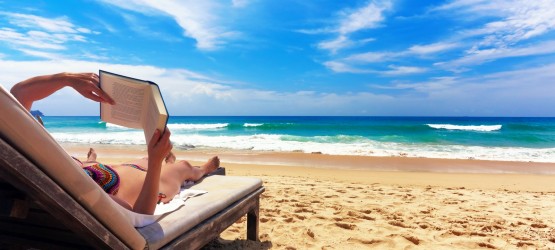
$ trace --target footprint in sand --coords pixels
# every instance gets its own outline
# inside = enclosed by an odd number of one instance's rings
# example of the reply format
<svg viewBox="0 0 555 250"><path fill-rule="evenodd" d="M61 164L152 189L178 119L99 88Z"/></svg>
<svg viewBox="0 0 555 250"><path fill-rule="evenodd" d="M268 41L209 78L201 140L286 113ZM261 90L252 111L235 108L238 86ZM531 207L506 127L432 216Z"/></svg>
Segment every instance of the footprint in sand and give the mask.
<svg viewBox="0 0 555 250"><path fill-rule="evenodd" d="M488 243L478 243L478 246L492 249L496 249L496 247Z"/></svg>
<svg viewBox="0 0 555 250"><path fill-rule="evenodd" d="M519 248L525 247L534 246L534 244L529 242L518 242L517 245L517 247L521 247Z"/></svg>
<svg viewBox="0 0 555 250"><path fill-rule="evenodd" d="M542 223L534 223L530 225L531 227L536 228L547 228L548 226Z"/></svg>
<svg viewBox="0 0 555 250"><path fill-rule="evenodd" d="M352 211L348 211L347 215L351 217L357 218L360 219L368 220L372 221L376 220L375 218L368 216L365 214L358 212Z"/></svg>
<svg viewBox="0 0 555 250"><path fill-rule="evenodd" d="M302 208L294 210L295 213L310 213L314 214L315 212L312 210L305 208Z"/></svg>
<svg viewBox="0 0 555 250"><path fill-rule="evenodd" d="M356 225L352 224L338 222L336 223L335 224L335 225L341 228L350 230L354 230L356 227Z"/></svg>
<svg viewBox="0 0 555 250"><path fill-rule="evenodd" d="M383 242L382 240L377 240L371 239L373 240L367 240L355 238L349 238L348 241L356 242L367 245L371 245Z"/></svg>
<svg viewBox="0 0 555 250"><path fill-rule="evenodd" d="M284 222L290 223L294 221L294 218L290 217L285 219L284 218Z"/></svg>
<svg viewBox="0 0 555 250"><path fill-rule="evenodd" d="M307 231L307 235L311 237L311 238L315 238L315 236L314 232L311 231L313 230L308 229Z"/></svg>
<svg viewBox="0 0 555 250"><path fill-rule="evenodd" d="M273 222L277 220L273 218L260 218L260 222L264 223L269 222Z"/></svg>
<svg viewBox="0 0 555 250"><path fill-rule="evenodd" d="M410 227L399 221L392 221L388 222L388 224L399 227L406 228L410 228Z"/></svg>
<svg viewBox="0 0 555 250"><path fill-rule="evenodd" d="M361 210L359 211L365 214L369 214L372 213L372 210L367 209L365 210Z"/></svg>
<svg viewBox="0 0 555 250"><path fill-rule="evenodd" d="M292 206L299 207L309 207L309 205L302 203L296 203Z"/></svg>
<svg viewBox="0 0 555 250"><path fill-rule="evenodd" d="M415 245L419 245L420 244L420 240L417 238L413 236L407 235L403 235L404 238L411 242Z"/></svg>
<svg viewBox="0 0 555 250"><path fill-rule="evenodd" d="M295 214L293 216L300 220L305 220L306 218L306 216Z"/></svg>
<svg viewBox="0 0 555 250"><path fill-rule="evenodd" d="M418 226L422 229L427 229L429 226L425 224L419 224Z"/></svg>
<svg viewBox="0 0 555 250"><path fill-rule="evenodd" d="M452 232L450 233L456 236L458 236L465 235L463 234L465 233L454 230L449 231Z"/></svg>

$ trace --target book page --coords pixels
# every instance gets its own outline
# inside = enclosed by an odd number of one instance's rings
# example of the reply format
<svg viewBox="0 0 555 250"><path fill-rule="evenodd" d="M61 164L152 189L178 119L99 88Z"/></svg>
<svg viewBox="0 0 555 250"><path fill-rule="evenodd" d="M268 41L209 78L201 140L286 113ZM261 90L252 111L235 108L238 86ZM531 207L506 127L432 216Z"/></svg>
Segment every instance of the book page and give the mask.
<svg viewBox="0 0 555 250"><path fill-rule="evenodd" d="M113 91L109 94L117 101L117 105L113 106L111 112L111 116L120 120L133 123L140 123L141 119L141 115L142 103L145 97L145 88L135 88L130 86L126 86L121 84L114 85Z"/></svg>
<svg viewBox="0 0 555 250"><path fill-rule="evenodd" d="M101 81L101 88L116 101L115 105L101 103L101 119L107 122L131 128L143 128L143 121L145 114L144 108L148 103L148 85L137 81L133 81L123 78L106 74L103 74Z"/></svg>

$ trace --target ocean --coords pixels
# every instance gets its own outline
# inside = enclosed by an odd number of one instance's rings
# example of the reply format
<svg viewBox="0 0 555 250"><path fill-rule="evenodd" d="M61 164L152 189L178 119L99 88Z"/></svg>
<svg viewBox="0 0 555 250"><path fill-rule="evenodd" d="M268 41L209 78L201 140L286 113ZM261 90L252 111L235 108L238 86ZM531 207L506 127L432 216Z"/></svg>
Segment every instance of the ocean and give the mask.
<svg viewBox="0 0 555 250"><path fill-rule="evenodd" d="M240 116L220 117L202 116L198 117L182 116L172 116L167 124L172 133L171 140L177 149L209 148L262 151L317 153L337 155L383 156L494 160L509 161L555 162L555 118L427 117L315 117L311 116L277 117L244 117ZM58 142L67 143L102 144L145 144L143 131L130 129L100 121L99 116L81 116L77 117L59 116L44 116L43 120L46 128Z"/></svg>

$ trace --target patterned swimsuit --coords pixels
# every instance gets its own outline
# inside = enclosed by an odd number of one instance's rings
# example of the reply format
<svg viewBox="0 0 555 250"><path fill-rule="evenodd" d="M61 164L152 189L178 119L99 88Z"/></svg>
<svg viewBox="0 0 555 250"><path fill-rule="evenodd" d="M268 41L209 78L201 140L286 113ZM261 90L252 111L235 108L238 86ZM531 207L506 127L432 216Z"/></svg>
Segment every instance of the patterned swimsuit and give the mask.
<svg viewBox="0 0 555 250"><path fill-rule="evenodd" d="M82 168L86 174L90 176L106 193L114 195L118 192L119 188L120 180L118 173L113 169L107 165L99 163L89 166L85 166L80 160L75 157L71 156Z"/></svg>
<svg viewBox="0 0 555 250"><path fill-rule="evenodd" d="M117 194L119 187L120 181L118 173L109 166L99 163L89 166L83 167L83 169L103 190L107 193L113 195Z"/></svg>

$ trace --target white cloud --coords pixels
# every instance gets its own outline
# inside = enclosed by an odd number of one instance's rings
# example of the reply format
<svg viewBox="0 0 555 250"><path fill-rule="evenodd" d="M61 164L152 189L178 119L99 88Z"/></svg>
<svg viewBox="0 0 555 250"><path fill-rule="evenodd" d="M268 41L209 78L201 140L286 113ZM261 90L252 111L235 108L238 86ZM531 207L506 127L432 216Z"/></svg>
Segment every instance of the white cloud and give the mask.
<svg viewBox="0 0 555 250"><path fill-rule="evenodd" d="M15 83L37 75L42 75L60 72L96 72L101 69L142 79L152 80L160 86L165 99L166 104L171 115L269 115L338 114L360 114L361 109L370 110L379 107L378 103L392 101L390 96L368 93L347 93L343 94L308 91L281 92L251 88L238 88L219 80L197 73L182 69L167 69L145 65L139 66L90 62L85 61L65 60L39 61L12 61L0 60L0 81L9 90ZM39 109L48 115L98 115L98 104L83 98L73 90L67 88L56 94L58 98L47 98L36 103L32 109ZM351 106L357 107L354 111Z"/></svg>
<svg viewBox="0 0 555 250"><path fill-rule="evenodd" d="M197 48L204 50L213 50L225 45L228 40L235 38L240 34L225 27L226 20L224 18L227 16L225 11L230 11L230 9L223 5L219 1L209 0L198 1L194 0L177 1L165 0L134 0L130 1L118 0L102 0L107 4L116 6L123 9L142 13L148 15L166 15L172 17L183 30L185 36L195 39L197 43ZM246 5L247 1L237 1L232 4L237 7Z"/></svg>
<svg viewBox="0 0 555 250"><path fill-rule="evenodd" d="M393 75L395 76L400 75L404 75L422 73L427 71L427 68L408 66L402 66L390 65L387 67L391 69L386 71L381 72L379 73L386 75Z"/></svg>
<svg viewBox="0 0 555 250"><path fill-rule="evenodd" d="M2 12L0 14L4 15L8 17L11 24L19 27L31 29L41 29L48 32L57 33L90 33L90 30L77 27L75 25L68 21L66 17L60 17L51 19L38 16L34 15L15 13Z"/></svg>
<svg viewBox="0 0 555 250"><path fill-rule="evenodd" d="M410 66L405 66L389 65L387 70L381 70L371 69L370 66L354 66L345 62L341 61L328 61L323 63L326 67L335 72L340 73L346 73L369 74L377 74L387 76L394 76L414 74L423 73L429 70L426 68Z"/></svg>
<svg viewBox="0 0 555 250"><path fill-rule="evenodd" d="M374 28L378 27L384 19L383 12L391 8L392 6L391 2L387 1L378 2L371 2L366 5L360 8L353 11L342 11L343 18L339 21L338 33L343 35L348 34L362 30Z"/></svg>
<svg viewBox="0 0 555 250"><path fill-rule="evenodd" d="M335 22L337 23L335 27L328 27L312 31L313 34L328 31L335 33L337 37L333 39L320 42L317 46L321 49L326 49L335 54L339 50L350 47L357 44L363 44L374 40L374 38L364 38L359 41L352 41L349 35L358 31L370 29L378 27L381 25L385 18L384 13L392 8L392 4L391 1L369 1L368 3L358 9L350 10L343 10L339 12L340 18ZM304 33L310 34L310 31L305 31Z"/></svg>
<svg viewBox="0 0 555 250"><path fill-rule="evenodd" d="M64 42L62 41L56 41L52 42L52 39L56 39L50 35L44 36L38 32L21 33L9 28L2 28L0 31L0 41L3 41L12 45L20 45L25 47L29 47L41 49L60 50L65 49L65 46L59 44Z"/></svg>
<svg viewBox="0 0 555 250"><path fill-rule="evenodd" d="M240 8L246 7L250 2L252 0L232 0L232 3L233 7Z"/></svg>
<svg viewBox="0 0 555 250"><path fill-rule="evenodd" d="M58 53L53 53L42 51L27 49L20 49L21 52L28 55L41 58L54 60L63 59L63 55L57 54Z"/></svg>
<svg viewBox="0 0 555 250"><path fill-rule="evenodd" d="M437 43L430 44L424 45L415 45L409 48L407 53L413 54L424 55L437 53L453 49L461 45L454 43L443 42L439 42Z"/></svg>
<svg viewBox="0 0 555 250"><path fill-rule="evenodd" d="M365 63L382 62L388 60L388 58L392 58L396 56L394 53L376 52L366 52L364 53L354 54L344 58L344 61L349 62Z"/></svg>
<svg viewBox="0 0 555 250"><path fill-rule="evenodd" d="M515 0L454 0L447 4L435 8L434 11L445 12L451 15L459 14L464 17L460 21L484 19L486 18L492 20L473 28L468 28L458 31L459 35L454 37L462 42L467 43L470 48L462 58L456 60L449 64L458 65L462 64L470 65L474 62L480 64L486 61L490 61L506 57L520 56L546 53L549 49L534 48L530 50L545 51L543 52L526 52L521 49L523 43L531 39L548 33L555 30L555 2L551 0L523 1ZM534 46L529 44L529 48Z"/></svg>
<svg viewBox="0 0 555 250"><path fill-rule="evenodd" d="M551 54L555 53L555 39L550 41L546 41L524 47L502 48L496 48L477 50L469 51L468 55L452 61L435 63L435 65L452 70L457 70L465 66L469 66L478 65L503 58L533 56Z"/></svg>
<svg viewBox="0 0 555 250"><path fill-rule="evenodd" d="M391 61L401 61L405 58L413 56L427 56L453 49L459 46L458 44L454 43L441 42L437 43L424 45L415 45L404 51L396 52L368 52L352 54L345 57L327 61L323 65L335 72L341 73L382 74L380 75L392 76L423 73L429 70L427 68L410 66L389 66L390 70L382 71L378 70L360 69L363 68L370 68L370 64L379 64Z"/></svg>
<svg viewBox="0 0 555 250"><path fill-rule="evenodd" d="M357 69L353 67L352 66L340 61L328 61L323 63L326 67L335 72L340 73L369 73L368 71Z"/></svg>
<svg viewBox="0 0 555 250"><path fill-rule="evenodd" d="M545 35L555 30L555 1L551 0L526 1L510 0L454 0L432 9L432 12L441 12L447 15L443 16L450 18L459 23L462 29L454 30L446 41L440 41L428 44L416 44L404 51L392 52L367 52L349 55L342 58L337 58L331 61L341 63L344 68L360 68L366 64L379 63L390 61L399 61L416 56L420 59L432 60L439 57L433 56L449 50L457 50L460 57L440 62L430 62L441 69L457 72L469 70L474 66L504 58L535 56L555 53L554 48L554 43L550 41L534 42L533 38ZM351 71L342 72L361 73L366 73L369 71Z"/></svg>
<svg viewBox="0 0 555 250"><path fill-rule="evenodd" d="M420 92L426 93L430 93L436 91L448 89L453 87L456 83L458 79L455 77L434 77L429 80L424 82L419 82L413 83L405 82L395 83L389 86L372 86L374 87L383 89L402 90L414 90Z"/></svg>
<svg viewBox="0 0 555 250"><path fill-rule="evenodd" d="M450 96L456 95L458 99L463 100L465 94L469 99L469 104L473 102L470 100L478 97L485 98L481 101L489 103L496 101L502 101L494 106L500 106L507 105L511 106L520 105L525 105L525 103L518 103L517 100L526 100L541 99L548 100L555 102L551 96L555 90L555 86L549 79L555 79L555 64L549 64L538 67L534 67L470 77L436 77L424 82L402 83L394 84L388 87L379 86L380 88L413 90L424 93L430 96L440 96L444 95L447 99ZM498 96L505 96L505 98L498 98Z"/></svg>
<svg viewBox="0 0 555 250"><path fill-rule="evenodd" d="M555 79L555 63L543 66L527 68L471 77L444 77L434 78L421 82L404 82L386 86L374 85L373 87L401 91L403 97L397 99L406 108L411 110L413 114L422 114L421 110L428 110L430 115L456 115L479 116L553 116L555 111L544 108L555 106L555 99L551 97L555 90L555 86L550 79ZM412 107L407 104L410 100L414 101Z"/></svg>
<svg viewBox="0 0 555 250"><path fill-rule="evenodd" d="M321 34L325 34L332 33L335 31L330 28L326 27L318 29L299 29L294 31L296 32L311 35Z"/></svg>
<svg viewBox="0 0 555 250"><path fill-rule="evenodd" d="M51 52L51 50L67 50L66 43L73 42L87 42L87 38L81 34L95 34L98 32L94 32L89 29L76 26L64 17L53 18L51 19L34 15L5 12L0 12L0 16L4 16L13 27L9 28L5 27L0 29L0 40L10 45L15 49L27 54L44 58L56 58L60 57Z"/></svg>
<svg viewBox="0 0 555 250"><path fill-rule="evenodd" d="M409 82L388 84L381 83L375 87L389 89L389 94L376 94L369 91L359 91L355 93L341 93L310 91L298 91L282 92L252 88L240 88L202 74L182 69L168 69L145 65L140 66L64 60L40 61L14 61L0 60L0 81L8 90L15 83L33 76L62 72L96 72L100 69L153 81L159 84L171 115L363 115L520 115L554 115L554 111L544 108L555 105L555 99L551 97L555 89L555 85L551 84L551 79L555 79L555 64L468 78L441 77L422 82ZM56 94L58 98L47 98L36 103L33 109L39 109L49 115L98 115L98 104L83 98L73 90L67 88ZM402 66L395 66L393 70L399 70Z"/></svg>
<svg viewBox="0 0 555 250"><path fill-rule="evenodd" d="M335 54L338 50L342 48L349 47L354 43L344 35L341 35L335 38L336 39L320 42L317 46L319 47L317 48L328 50Z"/></svg>

